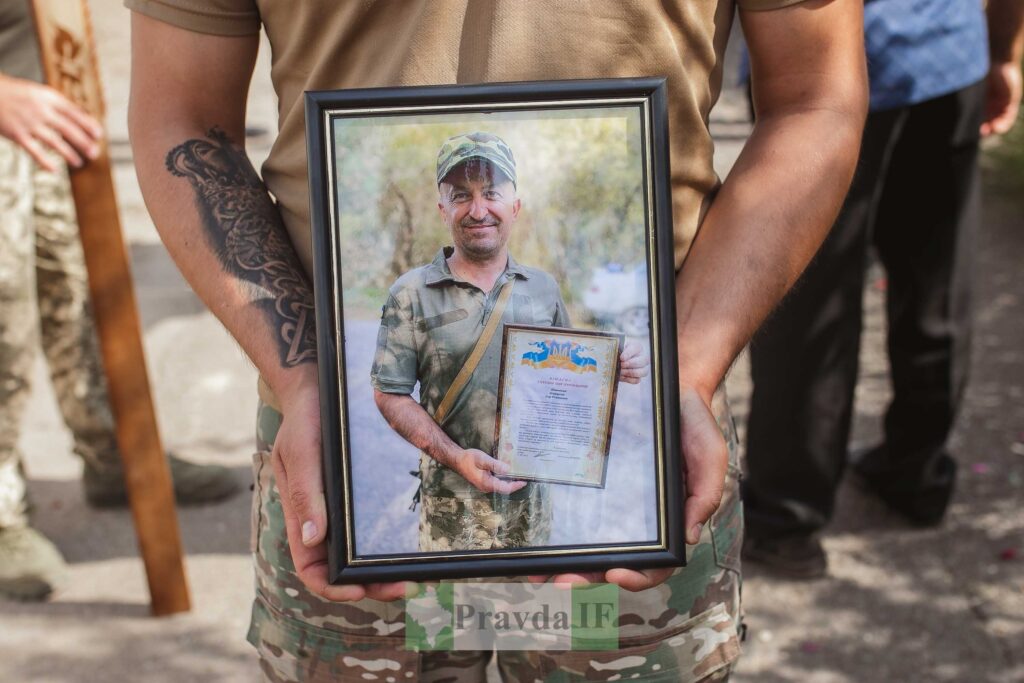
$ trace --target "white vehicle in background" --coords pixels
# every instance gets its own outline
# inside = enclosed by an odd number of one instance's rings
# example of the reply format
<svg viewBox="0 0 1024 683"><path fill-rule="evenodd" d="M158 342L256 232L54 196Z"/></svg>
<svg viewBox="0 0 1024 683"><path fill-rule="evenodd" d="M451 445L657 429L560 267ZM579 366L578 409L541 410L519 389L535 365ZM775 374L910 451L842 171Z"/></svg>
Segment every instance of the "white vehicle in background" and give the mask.
<svg viewBox="0 0 1024 683"><path fill-rule="evenodd" d="M647 274L645 264L628 267L615 263L610 263L594 269L589 286L583 294L582 300L585 307L590 311L598 325L604 328L621 332L627 336L644 337L649 336L649 308Z"/></svg>

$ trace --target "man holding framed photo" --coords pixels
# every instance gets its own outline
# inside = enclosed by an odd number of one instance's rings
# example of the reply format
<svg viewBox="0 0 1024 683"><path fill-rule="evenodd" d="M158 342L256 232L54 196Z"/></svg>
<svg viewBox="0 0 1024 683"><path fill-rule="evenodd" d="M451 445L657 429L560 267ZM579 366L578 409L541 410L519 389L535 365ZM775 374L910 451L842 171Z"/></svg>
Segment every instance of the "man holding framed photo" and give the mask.
<svg viewBox="0 0 1024 683"><path fill-rule="evenodd" d="M551 502L547 485L500 479L509 466L492 456L502 340L498 332L502 322L565 328L571 323L557 283L548 273L516 263L507 246L522 203L517 194L516 160L511 148L499 136L474 131L445 140L437 155L438 212L450 233L453 246L442 248L433 262L403 274L391 288L382 315L377 350L371 374L376 404L391 427L420 451L420 550L480 549L545 545L551 533ZM646 375L649 362L639 345L626 346L619 359L620 380L636 384ZM409 396L419 382L420 403ZM515 292L519 305L508 306Z"/></svg>
<svg viewBox="0 0 1024 683"><path fill-rule="evenodd" d="M668 78L675 250L677 297L681 437L687 477L686 542L695 545L685 570L609 570L601 575L563 575L562 581L602 580L621 585L619 650L599 653L503 652L498 665L508 678L542 677L555 672L578 679L723 680L739 652L738 550L741 537L736 471L720 425L730 425L723 398L712 398L735 356L803 269L836 215L855 163L866 104L860 1L849 0L741 0L739 4L752 58L758 125L724 185L713 173L707 116L720 88L722 54L735 5L729 0L664 4L616 0L547 2L542 10L516 0L457 2L288 3L223 0L199 10L191 0L128 0L133 16L133 75L130 122L140 184L157 227L190 282L242 345L262 374L264 387L259 431L265 450L256 464L257 596L250 635L268 680L318 680L382 671L397 680L482 680L490 652L417 653L404 649L402 604L403 584L329 586L327 580L323 486L320 464L320 410L311 311L309 230L302 91L338 88L648 75ZM244 105L262 23L274 48L274 85L280 98L280 135L260 178L244 156ZM171 154L176 162L174 178L165 166ZM189 195L196 199L194 211L182 204Z"/></svg>

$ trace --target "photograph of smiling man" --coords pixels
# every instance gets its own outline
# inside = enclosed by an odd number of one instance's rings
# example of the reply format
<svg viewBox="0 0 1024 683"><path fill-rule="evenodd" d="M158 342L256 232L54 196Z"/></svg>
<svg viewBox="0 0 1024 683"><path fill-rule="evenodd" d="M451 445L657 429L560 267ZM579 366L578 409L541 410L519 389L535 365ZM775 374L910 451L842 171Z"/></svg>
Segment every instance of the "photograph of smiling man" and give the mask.
<svg viewBox="0 0 1024 683"><path fill-rule="evenodd" d="M360 554L527 548L656 538L657 534L649 338L646 319L629 334L592 294L616 275L646 283L645 227L639 124L634 109L602 109L396 117L336 121L334 131L340 239L366 248L341 250L356 548ZM609 488L578 490L576 486L510 478L508 463L497 459L495 437L503 331L509 324L610 333L623 338L617 358L618 432L608 448ZM631 294L636 306L648 311L646 286Z"/></svg>

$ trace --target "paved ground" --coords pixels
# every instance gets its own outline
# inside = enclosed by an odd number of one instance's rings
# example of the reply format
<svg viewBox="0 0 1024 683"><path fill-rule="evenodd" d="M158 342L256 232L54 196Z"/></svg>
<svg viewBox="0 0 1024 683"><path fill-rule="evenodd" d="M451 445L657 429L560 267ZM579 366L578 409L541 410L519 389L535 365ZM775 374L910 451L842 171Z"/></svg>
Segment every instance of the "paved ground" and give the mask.
<svg viewBox="0 0 1024 683"><path fill-rule="evenodd" d="M962 481L948 523L935 531L911 531L851 487L842 490L837 517L825 541L832 561L831 578L811 584L786 584L749 571L745 594L750 635L737 679L744 682L973 681L1011 682L1024 679L1024 515L1020 505L1024 470L1024 273L1019 266L1024 245L1019 186L1002 179L989 195L987 220L980 238L978 310L974 376L954 443L963 463ZM0 680L64 683L87 681L252 681L257 675L253 656L244 639L252 590L247 543L249 510L246 495L217 506L179 511L194 605L192 613L159 620L148 617L145 581L128 512L94 512L84 505L78 482L80 464L73 458L41 366L23 440L37 525L57 542L71 564L71 583L55 600L41 605L0 604ZM160 246L136 189L125 128L128 16L116 3L93 3L110 110L109 124L121 205L137 283L151 373L165 442L190 457L230 464L248 484L255 374L232 342L188 290ZM876 276L867 291L867 322L854 440L866 444L875 436L888 391L881 311L884 282ZM719 170L727 170L746 134L741 98L729 92L715 119ZM267 85L268 65L263 52L250 106L251 127L274 130L275 103ZM729 380L742 429L748 384L742 358ZM255 134L248 147L257 161L266 155L269 137Z"/></svg>
<svg viewBox="0 0 1024 683"><path fill-rule="evenodd" d="M1024 474L1024 403L1024 360L1020 348L1024 308L1024 280L1018 264L1024 243L1019 206L1007 196L997 197L990 182L986 223L980 239L977 323L973 378L952 444L962 466L959 487L947 521L938 530L913 530L851 484L841 488L835 519L824 538L831 562L830 578L812 583L781 583L747 568L744 593L750 634L738 682L811 681L825 683L852 681L1024 681L1024 566L1020 554L1024 544L1024 513L1020 507ZM853 444L868 445L880 434L880 420L890 391L884 354L883 281L878 273L866 293L866 342L862 353ZM747 379L741 362L731 377L734 404L742 411Z"/></svg>

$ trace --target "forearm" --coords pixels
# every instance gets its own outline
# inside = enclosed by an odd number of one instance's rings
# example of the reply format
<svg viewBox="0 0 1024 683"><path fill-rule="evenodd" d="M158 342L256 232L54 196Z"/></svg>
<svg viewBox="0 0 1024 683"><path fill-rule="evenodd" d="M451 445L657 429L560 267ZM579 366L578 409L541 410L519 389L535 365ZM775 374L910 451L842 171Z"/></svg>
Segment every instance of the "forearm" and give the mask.
<svg viewBox="0 0 1024 683"><path fill-rule="evenodd" d="M394 599L405 593L402 584L363 586L329 585L326 543L327 519L321 456L320 404L317 383L312 291L277 210L243 150L246 96L258 46L258 35L220 36L190 32L134 12L132 16L132 80L128 122L139 183L145 200L161 237L189 283L244 349L279 398L284 415L270 454L274 485L279 496L291 558L297 577L315 594L330 600Z"/></svg>
<svg viewBox="0 0 1024 683"><path fill-rule="evenodd" d="M440 463L452 467L462 450L437 424L420 405L407 394L391 394L375 390L374 395L379 411L391 427L408 442Z"/></svg>
<svg viewBox="0 0 1024 683"><path fill-rule="evenodd" d="M1024 56L1024 0L989 0L987 7L990 53L993 63L1012 63L1019 64Z"/></svg>
<svg viewBox="0 0 1024 683"><path fill-rule="evenodd" d="M732 362L774 306L792 286L821 243L837 213L852 176L860 135L859 119L829 111L810 111L760 120L709 211L676 282L680 375L708 396L722 380Z"/></svg>
<svg viewBox="0 0 1024 683"><path fill-rule="evenodd" d="M711 206L676 281L680 384L695 388L707 401L744 345L798 277L831 227L847 190L856 163L867 104L861 6L856 0L832 2L808 2L783 10L747 13L743 20L751 51L756 123L752 134Z"/></svg>
<svg viewBox="0 0 1024 683"><path fill-rule="evenodd" d="M129 112L129 128L139 183L157 231L188 282L239 343L283 403L294 390L316 385L315 340L312 291L276 207L244 151L245 100L258 45L258 36L231 38L191 33L134 13L132 19L133 68Z"/></svg>
<svg viewBox="0 0 1024 683"><path fill-rule="evenodd" d="M224 129L199 130L194 126L171 127L156 134L133 135L139 181L150 213L165 245L194 290L231 333L281 399L299 387L315 381L315 334L312 290L292 246L277 209L241 147L233 141L241 138L240 126L233 125L233 134Z"/></svg>

